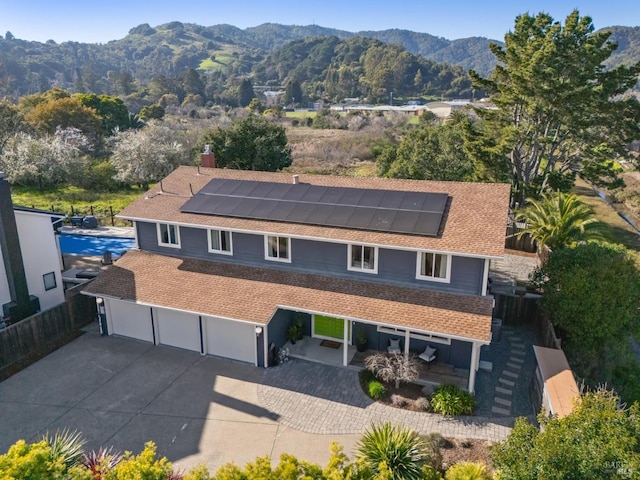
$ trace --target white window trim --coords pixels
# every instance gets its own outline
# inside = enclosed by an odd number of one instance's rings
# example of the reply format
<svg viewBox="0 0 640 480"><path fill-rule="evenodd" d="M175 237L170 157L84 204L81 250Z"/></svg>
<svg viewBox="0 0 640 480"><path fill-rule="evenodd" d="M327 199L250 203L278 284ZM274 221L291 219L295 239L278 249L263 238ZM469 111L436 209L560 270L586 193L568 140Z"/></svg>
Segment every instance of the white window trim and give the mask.
<svg viewBox="0 0 640 480"><path fill-rule="evenodd" d="M410 331L410 338L443 344L450 345L451 343L451 338L431 334L415 332ZM406 330L404 329L387 326L377 325L377 332L393 335L400 337L405 337Z"/></svg>
<svg viewBox="0 0 640 480"><path fill-rule="evenodd" d="M272 235L266 234L268 235L264 235L264 255L266 260L271 261L286 263L292 263L291 256L292 258L291 245L291 238L287 236L283 235ZM286 238L287 242L287 246L288 258L275 257L269 256L269 240L268 242L269 237L275 237L279 239L282 238Z"/></svg>
<svg viewBox="0 0 640 480"><path fill-rule="evenodd" d="M416 279L429 281L443 283L450 283L451 279L451 273L452 255L438 252L430 251L418 251L416 255ZM435 255L441 255L446 257L446 273L444 278L435 277L422 275L420 274L421 270L422 256L425 253L431 253Z"/></svg>
<svg viewBox="0 0 640 480"><path fill-rule="evenodd" d="M233 255L233 235L231 231L223 229L209 228L207 231L207 235L208 249L209 253L219 254L226 255ZM229 232L229 251L218 249L214 249L212 246L212 242L211 238L212 232L218 232L221 238L221 232Z"/></svg>
<svg viewBox="0 0 640 480"><path fill-rule="evenodd" d="M157 233L158 245L161 246L171 248L181 248L180 229L180 225L175 223L169 222L157 222L156 225L157 229ZM160 225L172 225L176 227L176 236L177 244L167 243L162 242L161 230Z"/></svg>
<svg viewBox="0 0 640 480"><path fill-rule="evenodd" d="M347 263L347 270L351 271L368 273L371 274L378 274L379 256L379 250L377 246L366 244L352 244L348 244ZM369 269L361 268L352 266L352 249L354 246L361 247L369 247L374 249L374 269Z"/></svg>

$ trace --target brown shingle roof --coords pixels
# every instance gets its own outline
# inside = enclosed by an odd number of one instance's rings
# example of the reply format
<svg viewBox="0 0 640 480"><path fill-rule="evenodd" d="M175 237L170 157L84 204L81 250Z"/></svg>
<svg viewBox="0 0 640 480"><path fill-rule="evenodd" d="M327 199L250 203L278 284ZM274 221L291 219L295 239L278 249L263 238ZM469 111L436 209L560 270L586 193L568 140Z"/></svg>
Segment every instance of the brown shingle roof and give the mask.
<svg viewBox="0 0 640 480"><path fill-rule="evenodd" d="M202 168L199 174L196 167L183 167L177 169L146 194L126 207L119 215L124 218L181 223L231 229L275 233L402 247L416 249L426 249L486 256L499 257L503 255L509 199L509 185L501 184L422 181L372 178L361 178L313 175L299 175L300 182L316 185L343 187L448 193L451 198L449 211L445 218L445 226L440 237L430 237L329 227L185 213L180 213L180 208L193 193L197 192L213 178L219 178L289 183L293 180L291 174Z"/></svg>
<svg viewBox="0 0 640 480"><path fill-rule="evenodd" d="M141 303L189 311L201 314L267 324L279 306L349 318L364 320L487 342L490 338L491 317L493 304L491 298L462 295L408 288L265 268L259 268L201 260L178 258L131 250L85 288L84 292L92 295L118 298Z"/></svg>

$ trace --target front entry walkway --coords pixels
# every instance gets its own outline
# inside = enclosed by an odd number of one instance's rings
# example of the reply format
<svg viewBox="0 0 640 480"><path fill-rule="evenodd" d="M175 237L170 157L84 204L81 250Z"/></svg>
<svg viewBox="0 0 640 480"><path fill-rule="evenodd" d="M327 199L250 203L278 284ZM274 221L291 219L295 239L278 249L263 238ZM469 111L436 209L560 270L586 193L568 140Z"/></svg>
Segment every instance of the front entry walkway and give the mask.
<svg viewBox="0 0 640 480"><path fill-rule="evenodd" d="M361 434L373 423L389 421L393 423L403 424L422 434L438 432L447 437L470 438L494 441L504 440L510 432L514 419L472 416L452 418L446 418L441 415L403 410L374 402L364 394L359 384L357 371L341 367L336 367L294 359L285 364L265 370L258 388L258 398L262 407L276 414L284 425L304 432L329 435L352 434Z"/></svg>

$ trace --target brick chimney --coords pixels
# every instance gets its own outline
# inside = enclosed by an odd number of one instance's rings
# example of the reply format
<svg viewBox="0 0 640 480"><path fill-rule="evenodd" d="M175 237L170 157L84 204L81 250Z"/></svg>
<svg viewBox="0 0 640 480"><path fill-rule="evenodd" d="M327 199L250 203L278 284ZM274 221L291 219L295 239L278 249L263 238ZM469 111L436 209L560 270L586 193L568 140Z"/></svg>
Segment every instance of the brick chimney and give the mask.
<svg viewBox="0 0 640 480"><path fill-rule="evenodd" d="M204 152L201 155L201 167L212 168L216 168L216 164L215 157L214 153L210 151L210 145L206 144Z"/></svg>
<svg viewBox="0 0 640 480"><path fill-rule="evenodd" d="M4 178L4 174L0 171L0 246L8 284L11 304L3 305L4 316L10 316L13 322L31 315L37 311L32 306L28 289L14 211L11 196L10 183Z"/></svg>

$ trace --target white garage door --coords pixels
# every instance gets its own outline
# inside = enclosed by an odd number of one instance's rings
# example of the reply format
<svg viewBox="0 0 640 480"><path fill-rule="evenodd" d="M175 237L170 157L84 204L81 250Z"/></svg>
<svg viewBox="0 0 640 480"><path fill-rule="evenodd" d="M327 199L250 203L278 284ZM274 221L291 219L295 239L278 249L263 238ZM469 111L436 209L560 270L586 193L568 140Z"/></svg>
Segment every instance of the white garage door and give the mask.
<svg viewBox="0 0 640 480"><path fill-rule="evenodd" d="M157 318L158 326L157 339L160 344L168 345L176 347L201 352L199 319L197 315L164 309L154 308L154 314Z"/></svg>
<svg viewBox="0 0 640 480"><path fill-rule="evenodd" d="M255 344L256 340L255 327L249 324L239 322L235 322L212 317L204 317L206 321L206 339L207 353L213 355L229 358L251 363L255 363Z"/></svg>
<svg viewBox="0 0 640 480"><path fill-rule="evenodd" d="M111 333L150 342L153 342L153 337L152 324L150 310L149 306L143 306L128 302L113 300L109 300L108 312L110 315Z"/></svg>

